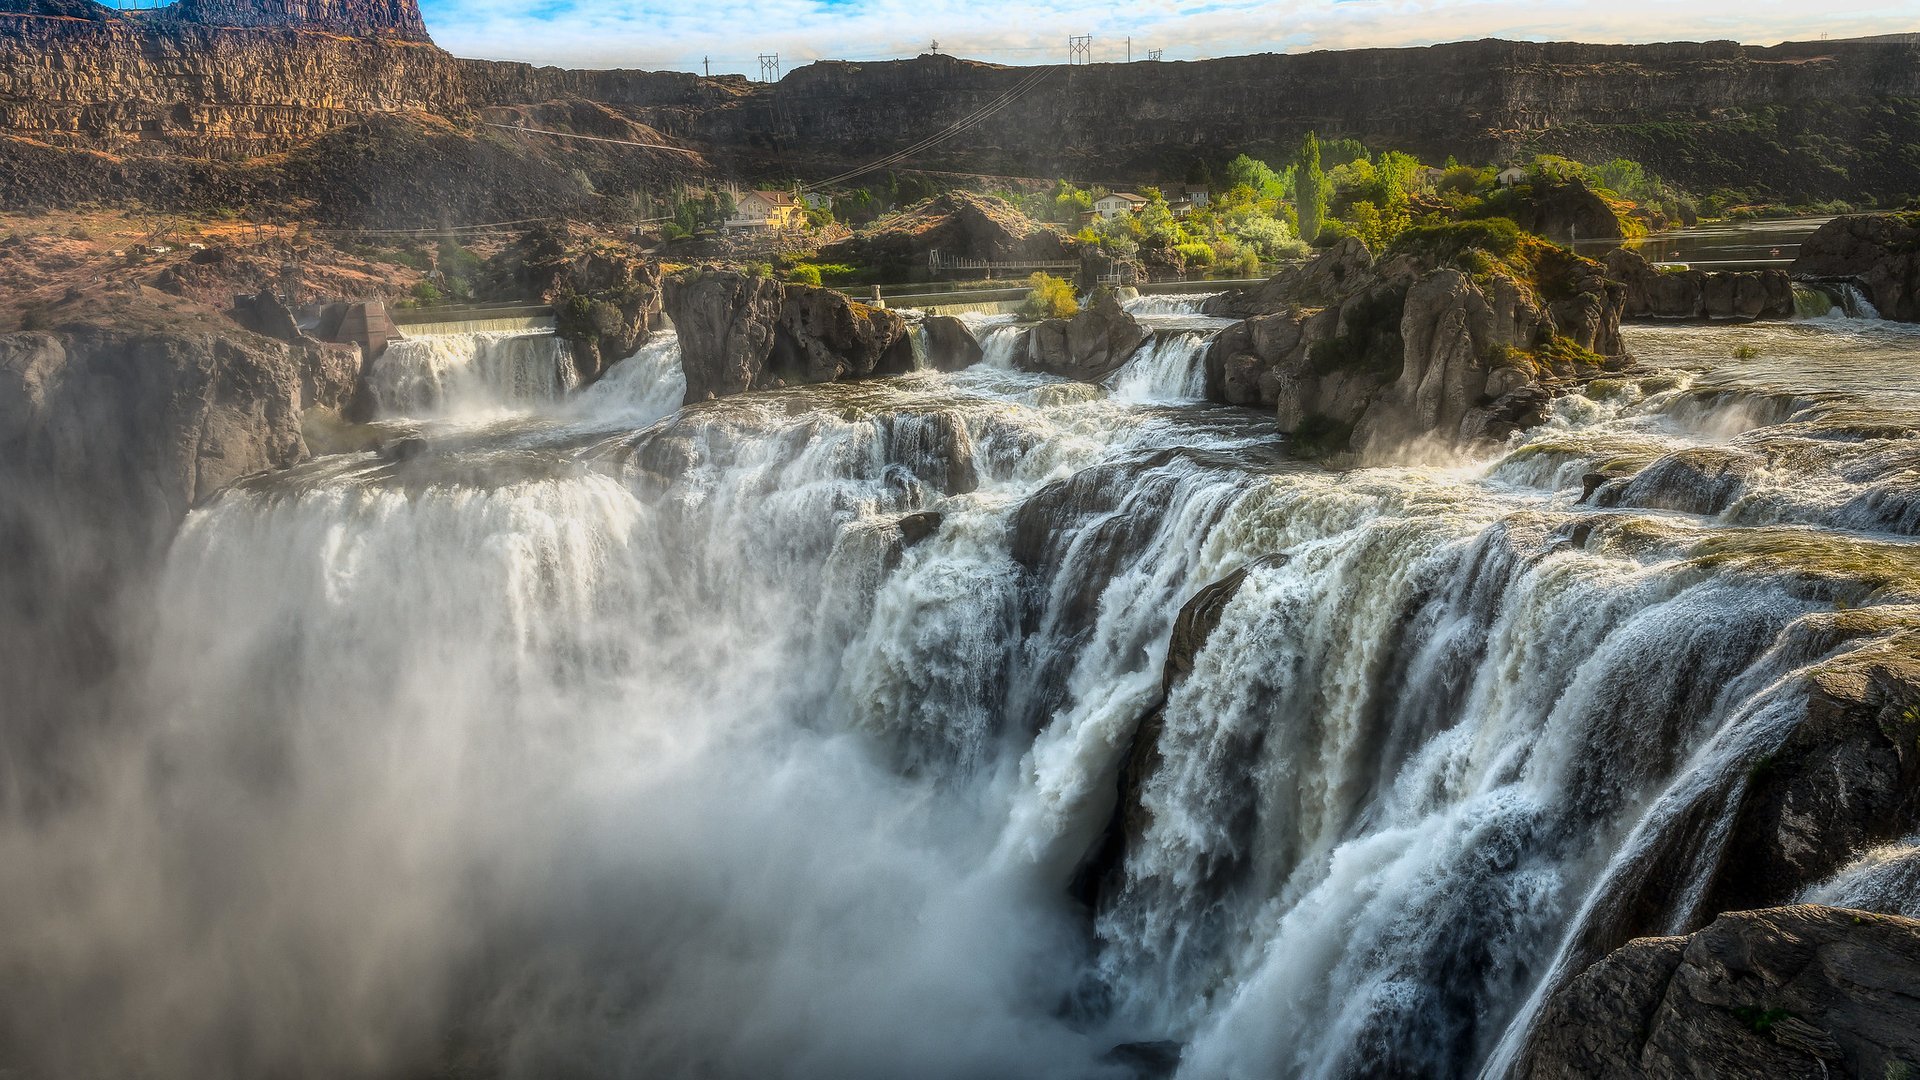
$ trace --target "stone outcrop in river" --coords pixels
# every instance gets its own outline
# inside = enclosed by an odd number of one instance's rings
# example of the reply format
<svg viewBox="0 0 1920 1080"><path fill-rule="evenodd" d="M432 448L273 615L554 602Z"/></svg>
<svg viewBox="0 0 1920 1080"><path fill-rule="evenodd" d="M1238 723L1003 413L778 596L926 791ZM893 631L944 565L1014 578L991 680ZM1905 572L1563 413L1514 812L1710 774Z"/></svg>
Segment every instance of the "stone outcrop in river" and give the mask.
<svg viewBox="0 0 1920 1080"><path fill-rule="evenodd" d="M1707 1076L1749 1079L1910 1076L1920 1061L1920 958L1920 920L1809 905L1725 914L1691 936L1637 939L1595 964L1552 996L1536 1028L1537 1036L1512 1074L1516 1080L1558 1080L1631 1076L1662 1080Z"/></svg>
<svg viewBox="0 0 1920 1080"><path fill-rule="evenodd" d="M554 306L558 320L556 333L573 344L580 380L590 382L646 343L663 313L660 266L631 247L544 226L532 232L489 262L491 293L503 300L539 299Z"/></svg>
<svg viewBox="0 0 1920 1080"><path fill-rule="evenodd" d="M1027 335L1023 368L1088 382L1099 382L1123 366L1148 339L1148 331L1124 309L1110 289L1097 289L1091 301L1071 318L1044 320L1033 326Z"/></svg>
<svg viewBox="0 0 1920 1080"><path fill-rule="evenodd" d="M1538 240L1473 226L1451 226L1412 238L1376 260L1357 239L1348 238L1306 264L1288 269L1261 286L1215 299L1207 312L1246 318L1219 335L1206 357L1209 398L1226 403L1272 407L1299 450L1314 454L1352 449L1379 456L1411 440L1433 437L1446 444L1499 438L1537 421L1555 385L1624 356L1619 329L1626 291L1605 278L1599 265Z"/></svg>
<svg viewBox="0 0 1920 1080"><path fill-rule="evenodd" d="M1803 243L1790 271L1797 277L1850 282L1860 287L1883 318L1920 323L1920 211L1907 213L1845 216L1828 221Z"/></svg>
<svg viewBox="0 0 1920 1080"><path fill-rule="evenodd" d="M1608 254L1605 261L1608 276L1626 286L1626 317L1741 319L1788 318L1795 312L1791 278L1784 269L1721 272L1653 265L1636 252L1622 247Z"/></svg>
<svg viewBox="0 0 1920 1080"><path fill-rule="evenodd" d="M1057 230L1039 225L1000 198L956 190L946 193L889 216L850 237L821 249L822 261L844 262L903 274L922 270L935 250L944 260L977 260L993 262L1051 262L1069 259L1067 243Z"/></svg>
<svg viewBox="0 0 1920 1080"><path fill-rule="evenodd" d="M667 279L664 306L678 334L688 403L781 385L828 382L904 373L914 369L914 360L908 326L900 314L856 302L832 289L790 284L730 270L703 270Z"/></svg>

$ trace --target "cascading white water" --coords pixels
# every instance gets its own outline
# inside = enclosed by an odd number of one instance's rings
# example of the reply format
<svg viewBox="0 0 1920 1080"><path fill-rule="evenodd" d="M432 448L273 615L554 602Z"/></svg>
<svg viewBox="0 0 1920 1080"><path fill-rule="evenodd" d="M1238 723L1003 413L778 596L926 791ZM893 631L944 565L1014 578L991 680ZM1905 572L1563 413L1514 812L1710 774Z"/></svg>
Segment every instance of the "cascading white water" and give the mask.
<svg viewBox="0 0 1920 1080"><path fill-rule="evenodd" d="M1920 835L1868 851L1830 880L1810 889L1802 899L1806 902L1920 918Z"/></svg>
<svg viewBox="0 0 1920 1080"><path fill-rule="evenodd" d="M480 332L423 336L392 341L374 363L367 380L381 414L387 416L437 416L498 410L557 400L577 383L570 344L550 333Z"/></svg>
<svg viewBox="0 0 1920 1080"><path fill-rule="evenodd" d="M1216 292L1173 295L1142 295L1124 303L1123 308L1128 312L1137 316L1179 316L1200 314L1207 301L1221 294Z"/></svg>
<svg viewBox="0 0 1920 1080"><path fill-rule="evenodd" d="M1124 366L1112 376L1110 383L1114 394L1121 400L1138 402L1203 400L1206 392L1205 355L1212 334L1207 330L1164 332L1156 335Z"/></svg>
<svg viewBox="0 0 1920 1080"><path fill-rule="evenodd" d="M1737 386L1656 374L1562 402L1553 423L1493 464L1330 473L1281 459L1270 419L1189 402L1207 328L1161 332L1106 393L1012 370L1016 327L985 325L986 362L964 372L762 392L678 411L677 342L660 337L567 406L396 462L345 454L241 486L193 512L172 549L131 717L88 761L100 799L0 827L0 907L16 930L0 940L0 972L33 993L0 996L0 1040L45 1074L387 1076L463 1063L509 1076L1132 1077L1121 1043L1183 1042L1181 1077L1465 1075L1498 1053L1574 933L1668 836L1678 808L1714 804L1793 714L1797 670L1840 647L1805 628L1835 603L1879 605L1900 592L1897 572L1868 588L1817 578L1805 544L1844 553L1847 570L1906 565L1907 544L1823 510L1736 529L1717 516L1573 506L1584 471L1682 449L1832 441L1835 453L1781 455L1755 490L1826 490L1907 414L1878 371L1764 354ZM1165 691L1175 616L1194 592L1245 567L1245 578ZM1686 328L1660 328L1634 343L1667 366L1707 351Z"/></svg>
<svg viewBox="0 0 1920 1080"><path fill-rule="evenodd" d="M670 331L655 334L637 353L612 365L599 380L581 393L576 404L576 410L601 421L622 421L640 427L673 413L684 399L686 384L677 336Z"/></svg>

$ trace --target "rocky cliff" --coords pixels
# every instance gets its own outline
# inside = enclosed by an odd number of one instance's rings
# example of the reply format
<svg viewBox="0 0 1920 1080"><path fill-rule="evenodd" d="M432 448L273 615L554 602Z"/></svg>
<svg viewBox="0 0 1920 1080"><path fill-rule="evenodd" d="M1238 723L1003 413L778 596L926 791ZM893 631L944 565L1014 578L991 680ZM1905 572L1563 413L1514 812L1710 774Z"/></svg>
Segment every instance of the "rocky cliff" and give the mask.
<svg viewBox="0 0 1920 1080"><path fill-rule="evenodd" d="M50 745L92 719L103 679L114 667L112 623L123 616L127 596L147 588L154 563L188 509L244 475L299 462L307 453L301 419L309 407L345 408L361 374L356 352L274 341L243 330L224 318L154 293L80 299L45 314L48 330L0 335L0 543L10 570L0 582L0 695L8 701L9 723L0 735L0 760ZM11 797L31 797L60 777L15 775L23 785Z"/></svg>
<svg viewBox="0 0 1920 1080"><path fill-rule="evenodd" d="M1608 276L1626 286L1626 314L1630 317L1739 319L1788 318L1796 311L1789 272L1776 269L1722 272L1682 268L1656 267L1635 251L1623 248L1607 254L1606 265Z"/></svg>
<svg viewBox="0 0 1920 1080"><path fill-rule="evenodd" d="M565 99L601 104L666 139L702 150L705 159L662 158L663 170L825 174L892 151L995 102L1018 100L912 160L914 167L1075 178L1129 184L1180 177L1196 159L1215 163L1240 151L1284 156L1309 128L1440 158L1491 159L1526 149L1577 146L1584 157L1629 152L1686 188L1730 187L1788 198L1892 196L1912 186L1904 148L1920 142L1920 95L1920 49L1901 42L1796 43L1763 49L1725 43L1610 46L1483 41L1420 48L1056 68L1022 91L1032 71L935 56L878 64L823 62L797 70L772 87L665 72L565 70L452 58L425 40L411 5L397 0L196 0L168 18L136 17L88 7L94 18L57 14L46 0L18 1L0 19L0 137L15 170L72 181L0 188L6 198L60 199L60 191L172 197L188 205L299 201L312 185L270 190L207 164L285 151L326 132L376 116L417 112L466 123L485 116L518 125L528 107ZM515 153L564 157L597 175L605 147L527 138L510 144ZM46 146L119 155L114 159L57 160ZM141 161L175 159L175 171L154 175ZM464 138L499 138L492 129L464 126Z"/></svg>
<svg viewBox="0 0 1920 1080"><path fill-rule="evenodd" d="M1920 920L1823 907L1800 906L1726 914L1691 936L1637 939L1595 964L1552 996L1535 1028L1536 1036L1512 1075L1520 1080L1554 1080L1630 1076L1661 1080L1686 1077L1754 1078L1905 1077L1920 1067Z"/></svg>

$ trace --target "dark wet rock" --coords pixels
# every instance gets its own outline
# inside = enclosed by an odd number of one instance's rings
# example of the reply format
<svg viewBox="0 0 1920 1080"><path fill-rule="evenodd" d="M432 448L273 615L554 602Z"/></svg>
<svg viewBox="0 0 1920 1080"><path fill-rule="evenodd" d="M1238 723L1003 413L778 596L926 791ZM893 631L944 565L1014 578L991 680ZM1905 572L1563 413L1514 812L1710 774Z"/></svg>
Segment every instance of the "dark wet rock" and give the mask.
<svg viewBox="0 0 1920 1080"><path fill-rule="evenodd" d="M982 347L964 322L951 316L932 315L926 318L924 325L928 363L934 370L950 372L964 369L978 363L983 357Z"/></svg>
<svg viewBox="0 0 1920 1080"><path fill-rule="evenodd" d="M1121 1043L1103 1055L1103 1060L1130 1071L1133 1080L1164 1080L1176 1074L1183 1051L1182 1044L1172 1041Z"/></svg>
<svg viewBox="0 0 1920 1080"><path fill-rule="evenodd" d="M734 271L706 270L679 276L667 282L664 303L679 335L688 403L782 385L817 383L904 373L913 370L912 348L905 320L897 313L859 303L834 290L783 283Z"/></svg>
<svg viewBox="0 0 1920 1080"><path fill-rule="evenodd" d="M1511 202L1499 208L1524 230L1563 244L1570 244L1577 240L1622 239L1623 229L1619 216L1605 198L1580 181L1553 182L1537 178L1510 193Z"/></svg>
<svg viewBox="0 0 1920 1080"><path fill-rule="evenodd" d="M1833 908L1802 905L1725 914L1689 937L1640 938L1611 953L1565 984L1549 999L1512 1074L1518 1080L1570 1080L1594 1077L1644 1077L1656 1080L1703 1077L1764 1079L1908 1076L1920 1063L1920 930L1920 921Z"/></svg>
<svg viewBox="0 0 1920 1080"><path fill-rule="evenodd" d="M1070 319L1049 319L1034 326L1028 335L1024 366L1030 370L1096 383L1121 368L1150 337L1146 329L1125 310L1110 290L1098 290L1090 303Z"/></svg>
<svg viewBox="0 0 1920 1080"><path fill-rule="evenodd" d="M1842 216L1825 223L1803 243L1790 271L1796 277L1853 282L1858 285L1883 318L1920 322L1920 213L1902 213Z"/></svg>
<svg viewBox="0 0 1920 1080"><path fill-rule="evenodd" d="M1715 517L1728 509L1767 464L1765 456L1749 451L1695 446L1662 457L1638 473L1608 502L1611 506L1669 510Z"/></svg>
<svg viewBox="0 0 1920 1080"><path fill-rule="evenodd" d="M398 463L414 460L428 452L429 445L426 439L419 436L404 436L381 444L377 449L377 455L383 462Z"/></svg>
<svg viewBox="0 0 1920 1080"><path fill-rule="evenodd" d="M925 413L902 413L889 415L879 420L887 461L899 463L921 481L947 496L968 494L978 489L979 479L972 436L962 419L954 413L942 411Z"/></svg>
<svg viewBox="0 0 1920 1080"><path fill-rule="evenodd" d="M1616 481L1631 479L1625 474L1602 472L1590 472L1582 476L1582 493L1576 504L1581 505L1589 504L1601 490L1605 486Z"/></svg>
<svg viewBox="0 0 1920 1080"><path fill-rule="evenodd" d="M1737 319L1789 318L1795 310L1791 279L1785 270L1775 269L1724 272L1657 268L1636 252L1622 248L1607 255L1607 275L1626 286L1626 316L1631 317Z"/></svg>
<svg viewBox="0 0 1920 1080"><path fill-rule="evenodd" d="M936 534L942 524L944 515L936 511L924 511L903 516L896 525L903 547L911 547Z"/></svg>

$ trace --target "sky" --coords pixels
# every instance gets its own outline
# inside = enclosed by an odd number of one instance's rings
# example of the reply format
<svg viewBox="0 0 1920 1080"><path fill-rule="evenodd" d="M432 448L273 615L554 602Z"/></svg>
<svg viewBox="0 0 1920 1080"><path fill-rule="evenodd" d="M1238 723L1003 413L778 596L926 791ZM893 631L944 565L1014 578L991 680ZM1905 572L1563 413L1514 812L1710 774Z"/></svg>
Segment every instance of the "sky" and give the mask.
<svg viewBox="0 0 1920 1080"><path fill-rule="evenodd" d="M1095 61L1124 61L1130 36L1133 60L1144 60L1153 48L1169 61L1251 53L1426 44L1483 37L1604 42L1727 39L1756 43L1920 31L1920 17L1911 0L1869 0L1858 6L1723 0L1619 0L1585 4L1562 0L1138 0L1127 4L1110 0L734 0L421 0L429 28L438 43L457 55L589 67L623 67L699 71L709 58L712 72L758 75L760 54L778 54L783 71L817 59L877 60L919 55L938 40L941 52L1010 64L1040 64L1066 60L1068 36L1091 34Z"/></svg>

